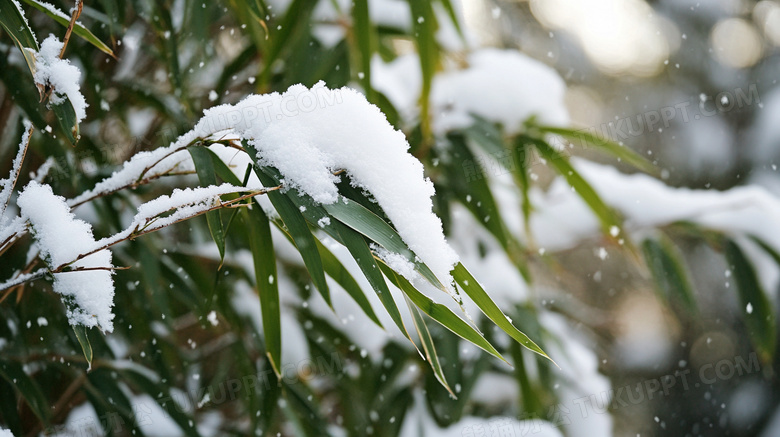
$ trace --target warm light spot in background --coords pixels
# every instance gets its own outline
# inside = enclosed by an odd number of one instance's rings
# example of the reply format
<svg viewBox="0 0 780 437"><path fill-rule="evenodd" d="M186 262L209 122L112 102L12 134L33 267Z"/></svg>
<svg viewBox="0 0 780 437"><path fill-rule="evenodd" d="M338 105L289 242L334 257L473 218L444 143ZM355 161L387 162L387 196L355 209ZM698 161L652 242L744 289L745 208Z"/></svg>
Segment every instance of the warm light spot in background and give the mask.
<svg viewBox="0 0 780 437"><path fill-rule="evenodd" d="M711 46L716 59L725 65L737 68L744 68L752 66L762 57L762 40L760 34L750 22L739 18L730 18L719 21L713 28L710 37Z"/></svg>
<svg viewBox="0 0 780 437"><path fill-rule="evenodd" d="M752 13L754 21L764 33L765 36L769 42L776 46L780 46L780 5L778 2L766 0L762 0L756 4Z"/></svg>
<svg viewBox="0 0 780 437"><path fill-rule="evenodd" d="M570 32L578 38L589 58L603 71L609 74L618 75L627 73L639 76L652 76L660 72L671 54L670 46L678 45L676 28L670 21L656 14L650 6L642 0L530 0L531 9L536 18L545 26Z"/></svg>

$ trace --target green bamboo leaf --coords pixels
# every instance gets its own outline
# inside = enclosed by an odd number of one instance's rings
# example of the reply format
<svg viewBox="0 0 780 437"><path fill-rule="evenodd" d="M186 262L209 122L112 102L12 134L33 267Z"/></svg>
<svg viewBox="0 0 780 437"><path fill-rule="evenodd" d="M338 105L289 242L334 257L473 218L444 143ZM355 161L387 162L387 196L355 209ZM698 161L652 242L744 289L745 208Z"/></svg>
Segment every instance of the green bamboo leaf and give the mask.
<svg viewBox="0 0 780 437"><path fill-rule="evenodd" d="M420 101L421 105L420 119L424 138L430 137L430 94L433 80L439 61L439 47L435 36L437 28L437 23L432 3L428 1L408 0L410 7L413 33L421 65L422 79L422 85Z"/></svg>
<svg viewBox="0 0 780 437"><path fill-rule="evenodd" d="M450 184L461 202L474 216L479 223L495 237L505 250L509 247L511 237L507 231L492 192L488 183L489 179L484 173L482 168L477 163L477 158L469 149L463 135L449 135L448 138L452 148L451 152L454 158L463 163L459 166L453 166L453 174L450 178ZM470 165L474 167L466 179L458 176L458 170ZM500 145L502 152L505 153L502 145Z"/></svg>
<svg viewBox="0 0 780 437"><path fill-rule="evenodd" d="M269 41L267 49L263 55L263 68L261 72L261 85L267 84L271 73L271 68L279 57L286 45L292 45L300 38L301 34L309 31L310 15L318 0L293 0L288 7L284 17L278 25L274 26L270 26L272 31L268 37Z"/></svg>
<svg viewBox="0 0 780 437"><path fill-rule="evenodd" d="M26 373L20 363L9 361L0 361L0 377L5 380L19 392L32 411L44 425L48 425L49 421L49 415L48 402L37 382Z"/></svg>
<svg viewBox="0 0 780 437"><path fill-rule="evenodd" d="M264 1L260 0L249 0L245 2L249 7L249 9L256 18L265 21L267 13L266 11L267 9Z"/></svg>
<svg viewBox="0 0 780 437"><path fill-rule="evenodd" d="M514 162L514 170L513 174L516 184L521 191L522 205L522 210L526 233L531 239L530 222L530 218L533 207L529 196L530 184L528 176L528 156L529 148L527 144L521 141L516 138L514 142L514 146L511 151Z"/></svg>
<svg viewBox="0 0 780 437"><path fill-rule="evenodd" d="M352 11L353 32L352 36L355 56L358 58L359 71L360 73L359 80L366 94L367 100L376 104L374 93L371 84L371 59L373 52L373 35L372 24L369 18L369 9L368 0L353 0Z"/></svg>
<svg viewBox="0 0 780 437"><path fill-rule="evenodd" d="M484 350L502 361L507 362L504 358L475 328L459 317L450 309L445 305L435 302L419 291L404 277L395 273L392 269L383 262L379 263L385 275L390 281L394 285L402 291L417 307L434 320L458 336Z"/></svg>
<svg viewBox="0 0 780 437"><path fill-rule="evenodd" d="M697 307L692 285L680 253L669 239L661 236L659 241L648 239L643 242L642 247L646 262L649 267L659 294L667 301L681 304L685 309L693 314L697 312Z"/></svg>
<svg viewBox="0 0 780 437"><path fill-rule="evenodd" d="M778 265L780 268L780 253L779 253L767 243L765 241L754 235L750 235L751 240L758 244Z"/></svg>
<svg viewBox="0 0 780 437"><path fill-rule="evenodd" d="M499 126L492 122L476 114L473 113L469 115L473 121L469 127L463 130L463 133L475 143L482 147L487 153L496 156L502 155L505 151L504 136Z"/></svg>
<svg viewBox="0 0 780 437"><path fill-rule="evenodd" d="M81 347L86 360L87 360L90 370L93 358L93 354L92 347L87 335L87 328L82 325L76 325L72 327L79 343Z"/></svg>
<svg viewBox="0 0 780 437"><path fill-rule="evenodd" d="M599 219L601 223L603 231L608 234L613 226L620 228L622 223L617 213L605 204L601 198L585 179L577 172L565 156L562 155L544 141L525 136L523 140L534 145L544 159L555 168L557 172L563 176L570 185L586 203Z"/></svg>
<svg viewBox="0 0 780 437"><path fill-rule="evenodd" d="M353 299L370 319L379 326L383 327L373 310L369 301L357 282L349 272L332 252L325 247L318 239L317 245L323 264L326 273L342 287Z"/></svg>
<svg viewBox="0 0 780 437"><path fill-rule="evenodd" d="M199 180L201 185L205 187L217 185L215 166L210 153L209 149L202 147L189 147L188 150L193 160ZM225 249L225 238L220 210L215 210L206 213L207 222L211 236L217 246L220 256L220 261L224 261Z"/></svg>
<svg viewBox="0 0 780 437"><path fill-rule="evenodd" d="M761 284L757 277L754 267L737 244L731 240L725 240L725 252L726 258L731 267L739 296L746 327L759 356L764 363L771 363L774 356L776 343L776 323L773 309Z"/></svg>
<svg viewBox="0 0 780 437"><path fill-rule="evenodd" d="M526 368L523 351L522 347L517 343L510 343L510 351L514 364L514 376L518 383L520 390L520 400L519 404L522 406L523 412L529 415L542 414L544 406L540 397L537 393Z"/></svg>
<svg viewBox="0 0 780 437"><path fill-rule="evenodd" d="M389 251L402 255L415 265L415 269L427 280L439 289L447 291L442 283L424 263L420 262L398 234L392 227L378 216L357 202L342 197L336 203L323 205L326 211L332 216L349 227L359 232Z"/></svg>
<svg viewBox="0 0 780 437"><path fill-rule="evenodd" d="M22 426L22 422L19 414L16 396L12 396L13 390L13 385L5 380L4 378L0 378L0 393L7 394L0 397L0 417L2 417L4 425L16 436L23 435Z"/></svg>
<svg viewBox="0 0 780 437"><path fill-rule="evenodd" d="M276 261L269 220L258 204L255 203L252 208L246 211L244 216L249 231L250 247L252 253L255 271L256 283L261 304L262 320L267 354L277 377L281 377L281 352L282 348L281 333L280 305L276 265Z"/></svg>
<svg viewBox="0 0 780 437"><path fill-rule="evenodd" d="M374 290L393 321L402 333L414 344L403 322L401 315L379 267L368 245L360 234L345 226L339 226L338 231L343 243L353 257L371 286Z"/></svg>
<svg viewBox="0 0 780 437"><path fill-rule="evenodd" d="M452 271L453 277L458 284L487 317L495 323L500 328L514 339L520 344L530 350L554 362L548 355L527 336L516 328L507 317L498 307L468 270L459 262Z"/></svg>
<svg viewBox="0 0 780 437"><path fill-rule="evenodd" d="M61 11L49 3L40 2L36 0L23 0L23 1L39 10L64 27L67 28L70 22L70 18ZM114 55L112 50L89 30L87 28L77 21L74 25L72 32L76 35L88 42L103 52L113 57Z"/></svg>
<svg viewBox="0 0 780 437"><path fill-rule="evenodd" d="M453 25L457 31L462 40L465 42L465 38L456 12L451 1L449 0L440 0L440 1L447 13Z"/></svg>
<svg viewBox="0 0 780 437"><path fill-rule="evenodd" d="M585 147L586 143L603 150L617 158L642 170L651 174L658 174L658 168L627 146L623 146L612 141L598 136L584 130L579 130L548 126L534 126L543 133L549 133L559 135L574 140L578 140L582 142L581 146Z"/></svg>
<svg viewBox="0 0 780 437"><path fill-rule="evenodd" d="M314 394L303 384L284 384L283 396L286 401L283 405L286 415L295 431L294 435L305 437L328 437L332 435L328 431L328 423L322 416L318 408L314 403Z"/></svg>
<svg viewBox="0 0 780 437"><path fill-rule="evenodd" d="M439 382L450 394L454 398L458 398L449 386L447 382L436 351L434 343L424 319L419 309L413 304L408 296L404 295L405 300L413 318L413 322L419 337L421 341L426 358L433 371L436 378Z"/></svg>
<svg viewBox="0 0 780 437"><path fill-rule="evenodd" d="M367 298L357 282L349 272L332 252L317 239L315 239L320 256L322 260L325 273L333 279L355 300L367 316L379 326L384 328L374 312ZM315 214L313 218L310 215L319 205L313 205L305 210L304 215L309 223L315 223L322 217L329 217L326 212L322 215ZM337 230L341 228L337 222L336 226L328 226L325 230L337 241L343 244L342 239ZM294 244L294 241L286 229L279 225L280 230L290 242Z"/></svg>
<svg viewBox="0 0 780 437"><path fill-rule="evenodd" d="M309 228L306 220L299 208L292 202L291 197L297 195L291 190L285 194L277 190L266 193L291 235L315 286L328 304L332 307L330 295L322 263L316 243L316 239ZM271 169L255 166L255 172L264 186L276 186L279 182L277 175Z"/></svg>
<svg viewBox="0 0 780 437"><path fill-rule="evenodd" d="M50 106L56 117L62 130L71 144L75 145L80 137L80 133L79 126L75 111L71 102L66 96L62 96L62 100L58 103L51 103Z"/></svg>
<svg viewBox="0 0 780 437"><path fill-rule="evenodd" d="M28 66L30 72L34 76L36 70L35 65L35 54L28 49L38 52L38 45L34 34L27 24L25 18L12 0L0 0L0 25L9 35L21 52Z"/></svg>

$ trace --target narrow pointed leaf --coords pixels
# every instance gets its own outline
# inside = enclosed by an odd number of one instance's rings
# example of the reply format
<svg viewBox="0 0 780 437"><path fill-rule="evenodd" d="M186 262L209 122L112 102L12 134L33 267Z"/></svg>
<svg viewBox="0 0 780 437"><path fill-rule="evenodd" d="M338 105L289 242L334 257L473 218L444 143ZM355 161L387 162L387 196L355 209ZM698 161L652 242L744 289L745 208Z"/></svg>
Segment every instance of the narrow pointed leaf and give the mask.
<svg viewBox="0 0 780 437"><path fill-rule="evenodd" d="M75 111L71 102L66 96L62 96L63 100L58 103L51 103L50 108L54 113L62 130L71 144L75 145L80 137L80 132L78 122Z"/></svg>
<svg viewBox="0 0 780 437"><path fill-rule="evenodd" d="M413 343L401 317L399 310L395 302L383 275L363 237L353 230L345 226L339 227L339 233L344 244L350 252L366 278L374 290L393 321L402 333Z"/></svg>
<svg viewBox="0 0 780 437"><path fill-rule="evenodd" d="M585 147L586 143L601 149L621 160L651 174L657 174L658 170L653 164L631 149L627 146L623 146L612 141L598 136L584 130L579 130L548 126L535 126L543 133L550 133L562 136L574 140L578 140L582 142L581 146Z"/></svg>
<svg viewBox="0 0 780 437"><path fill-rule="evenodd" d="M475 328L459 317L449 308L432 300L415 288L407 279L402 276L397 274L388 266L382 262L380 265L387 278L409 298L417 307L434 320L455 334L489 353L502 361L507 362L504 358Z"/></svg>
<svg viewBox="0 0 780 437"><path fill-rule="evenodd" d="M9 34L11 38L20 50L32 75L35 74L35 55L27 49L31 49L37 52L38 48L37 42L33 32L29 27L22 13L12 0L0 0L0 26Z"/></svg>
<svg viewBox="0 0 780 437"><path fill-rule="evenodd" d="M87 335L87 328L82 325L72 326L77 339L81 347L86 360L87 360L90 369L93 358L93 354L92 347Z"/></svg>
<svg viewBox="0 0 780 437"><path fill-rule="evenodd" d="M216 174L213 161L209 150L203 147L189 147L188 150L193 160L201 186L207 187L217 185ZM206 213L207 222L211 236L217 246L220 256L220 261L224 260L225 250L225 238L220 210L215 210Z"/></svg>
<svg viewBox="0 0 780 437"><path fill-rule="evenodd" d="M409 249L395 230L381 218L358 203L342 197L337 203L323 205L327 212L344 224L355 230L392 252L403 255L406 259L415 264L416 270L427 280L439 289L446 290L441 282L425 264L417 260L413 252Z"/></svg>
<svg viewBox="0 0 780 437"><path fill-rule="evenodd" d="M499 243L506 249L509 244L510 236L507 231L492 192L488 184L489 180L481 167L477 162L477 158L469 149L463 136L451 134L448 138L452 147L451 152L455 159L459 160L464 164L460 166L454 168L470 166L474 166L467 178L462 178L455 174L451 176L451 186L462 203L474 216L479 223L494 236Z"/></svg>
<svg viewBox="0 0 780 437"><path fill-rule="evenodd" d="M353 44L355 47L355 56L359 61L360 83L365 91L367 100L371 102L375 103L374 93L371 84L371 59L373 51L372 44L373 39L372 24L369 18L369 4L368 0L354 0L352 8L353 36Z"/></svg>
<svg viewBox="0 0 780 437"><path fill-rule="evenodd" d="M439 47L435 35L437 28L436 16L431 2L415 0L407 0L410 6L413 34L421 64L422 82L420 102L420 119L424 138L428 138L431 134L430 119L430 96L433 80L439 61Z"/></svg>
<svg viewBox="0 0 780 437"><path fill-rule="evenodd" d="M0 361L0 378L4 379L20 393L32 411L38 418L42 422L47 426L49 419L48 403L38 383L25 372L21 364L17 362L7 361ZM10 395L4 393L3 396Z"/></svg>
<svg viewBox="0 0 780 437"><path fill-rule="evenodd" d="M477 281L460 262L452 271L453 277L458 284L487 317L520 344L530 350L548 359L552 360L542 349L527 336L516 328L488 295Z"/></svg>
<svg viewBox="0 0 780 437"><path fill-rule="evenodd" d="M329 250L318 240L317 245L323 264L326 273L344 289L355 301L369 318L380 327L383 327L373 310L369 301L357 282L349 272L333 253Z"/></svg>
<svg viewBox="0 0 780 437"><path fill-rule="evenodd" d="M558 173L564 177L569 184L586 203L596 215L601 223L602 229L608 233L612 226L621 227L621 221L615 211L605 204L601 198L585 179L577 172L565 156L562 155L545 142L525 136L525 140L533 144L548 163L553 166Z"/></svg>
<svg viewBox="0 0 780 437"><path fill-rule="evenodd" d="M436 378L439 382L450 394L454 398L458 398L449 386L447 382L437 354L434 343L424 319L420 311L411 301L407 295L403 295L411 313L416 330L421 341L426 358L433 371Z"/></svg>
<svg viewBox="0 0 780 437"><path fill-rule="evenodd" d="M267 355L278 378L281 374L281 353L282 349L280 305L276 264L269 219L256 202L251 209L246 211L247 228L249 229L250 248L252 252L257 288L261 305L262 321Z"/></svg>
<svg viewBox="0 0 780 437"><path fill-rule="evenodd" d="M33 0L22 0L26 3L34 7L45 14L58 23L66 28L69 26L70 18L61 11L50 4ZM77 21L74 25L72 32L76 35L85 40L103 52L111 56L114 56L113 51L104 43L82 24Z"/></svg>
<svg viewBox="0 0 780 437"><path fill-rule="evenodd" d="M290 233L315 286L328 304L332 306L321 258L316 244L316 240L308 226L306 220L299 209L288 196L293 194L289 192L285 194L278 191L271 191L267 195ZM268 170L255 166L255 172L265 186L275 186L279 183Z"/></svg>
<svg viewBox="0 0 780 437"><path fill-rule="evenodd" d="M725 244L725 255L733 270L733 274L739 296L746 327L759 356L765 364L771 362L774 356L776 343L776 323L773 309L758 278L754 267L737 244L728 239Z"/></svg>
<svg viewBox="0 0 780 437"><path fill-rule="evenodd" d="M647 264L650 269L657 289L663 298L671 302L680 303L688 312L695 313L697 308L692 285L681 255L671 242L662 236L660 242L649 238L643 242L642 249Z"/></svg>

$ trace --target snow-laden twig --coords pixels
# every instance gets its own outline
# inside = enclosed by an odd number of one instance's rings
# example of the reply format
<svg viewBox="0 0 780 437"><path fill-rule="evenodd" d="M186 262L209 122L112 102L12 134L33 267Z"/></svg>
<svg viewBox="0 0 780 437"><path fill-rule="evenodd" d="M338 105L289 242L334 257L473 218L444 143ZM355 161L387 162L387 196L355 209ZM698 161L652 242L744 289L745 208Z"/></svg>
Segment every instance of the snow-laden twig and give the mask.
<svg viewBox="0 0 780 437"><path fill-rule="evenodd" d="M4 214L19 176L24 158L29 145L30 138L32 134L33 126L29 120L24 120L24 133L21 140L17 154L12 163L12 167L8 178L0 180L0 226L2 226L6 220Z"/></svg>
<svg viewBox="0 0 780 437"><path fill-rule="evenodd" d="M4 282L0 283L0 291L7 290L27 282L42 278L49 274L49 269L45 268L41 268L30 273L24 274L20 274L15 277Z"/></svg>
<svg viewBox="0 0 780 437"><path fill-rule="evenodd" d="M138 212L129 226L122 231L112 236L99 240L88 250L80 254L68 262L63 263L52 270L56 273L62 271L69 265L92 254L111 247L121 242L136 238L182 221L222 208L232 207L249 198L280 189L280 186L249 191L244 187L237 187L227 184L218 186L202 187L192 189L176 190L169 196L166 195L141 205ZM236 198L228 201L220 201L220 195L245 193ZM172 214L162 216L167 213Z"/></svg>

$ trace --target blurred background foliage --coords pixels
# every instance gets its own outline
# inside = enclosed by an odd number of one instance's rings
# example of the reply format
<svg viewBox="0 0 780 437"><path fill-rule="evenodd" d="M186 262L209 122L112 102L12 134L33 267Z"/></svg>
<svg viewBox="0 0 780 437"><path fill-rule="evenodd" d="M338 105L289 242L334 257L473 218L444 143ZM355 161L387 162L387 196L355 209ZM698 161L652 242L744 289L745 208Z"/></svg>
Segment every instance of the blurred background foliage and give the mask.
<svg viewBox="0 0 780 437"><path fill-rule="evenodd" d="M366 1L94 1L86 2L80 20L113 54L102 51L80 34L71 39L65 56L82 71L82 91L89 105L76 146L39 98L24 61L7 33L1 33L0 172L9 169L27 117L36 127L19 186L49 157L55 163L46 180L56 193L70 198L90 188L139 151L165 146L192 127L205 108L296 84L358 87L403 132L437 188L435 206L451 242L516 326L548 352L561 368L518 346L487 320L476 319L482 331L513 367L474 350L442 326L428 323L453 398L418 352L399 335L374 338L367 317L337 298L347 294L330 279L337 317L322 302L301 259L274 229L282 306L283 378L277 380L267 359L250 244L253 226L239 219L230 223L223 266L203 216L113 248L115 264L132 268L116 272L116 330L109 335L88 331L94 358L89 372L76 335L69 329L61 301L42 280L0 295L0 423L18 435L54 434L139 435L503 435L501 417L512 417L513 432L548 435L770 435L777 430L776 283L763 280L778 270L777 247L760 237L760 223L735 232L689 220L651 223L630 234L622 204L590 182L570 154L611 165L626 173L645 172L673 187L724 189L751 184L779 193L774 163L779 154L777 78L780 40L780 4L771 0L655 1ZM553 121L531 117L521 126L502 126L499 119L474 116L468 126L437 129L437 100L431 96L436 75L469 66L469 53L486 46L516 49L553 68L566 82L565 102L572 123L552 129ZM563 178L592 213L570 219L597 222L588 237L556 250L532 230L532 217L543 209L539 195ZM698 376L705 366L739 358L751 364L747 373L685 388L679 383L662 396L583 415L576 399L614 396L621 387L635 388L679 370ZM197 182L195 175L180 175L98 200L78 211L100 237L118 232L140 202ZM66 28L29 0L21 5L37 35L62 35ZM29 240L2 253L0 278L9 278L28 264ZM610 125L626 118L646 122L641 132L615 135ZM417 59L390 83L385 67L410 55ZM647 121L673 107L675 116L651 130ZM645 192L627 193L625 202L643 200ZM68 12L73 5L55 0L55 7ZM560 149L563 136L578 146ZM508 159L496 166L490 156Z"/></svg>

